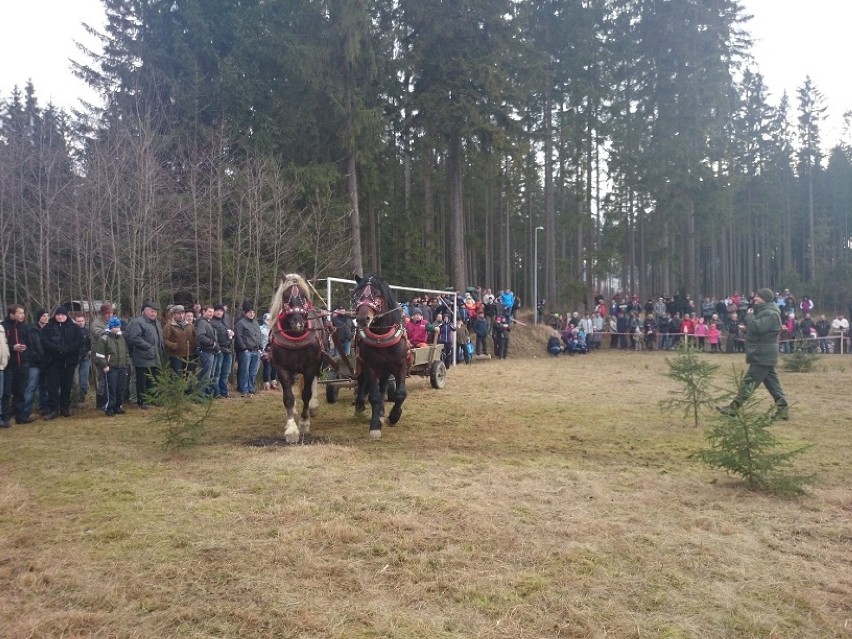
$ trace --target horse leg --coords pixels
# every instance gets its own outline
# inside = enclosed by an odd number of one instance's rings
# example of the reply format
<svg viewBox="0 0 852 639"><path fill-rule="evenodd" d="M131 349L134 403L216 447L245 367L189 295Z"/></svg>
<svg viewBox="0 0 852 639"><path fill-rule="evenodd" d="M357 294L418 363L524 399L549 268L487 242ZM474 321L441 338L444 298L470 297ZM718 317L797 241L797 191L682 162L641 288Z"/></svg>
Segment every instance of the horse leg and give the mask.
<svg viewBox="0 0 852 639"><path fill-rule="evenodd" d="M318 375L314 375L313 380L309 386L306 380L306 387L310 388L309 403L308 407L312 418L318 414L319 407L318 392Z"/></svg>
<svg viewBox="0 0 852 639"><path fill-rule="evenodd" d="M299 430L295 418L295 396L293 392L293 375L288 371L279 371L279 379L281 383L283 395L283 401L287 415L287 419L285 429L285 441L290 444L299 442Z"/></svg>
<svg viewBox="0 0 852 639"><path fill-rule="evenodd" d="M367 395L369 387L369 379L366 373L362 371L362 373L358 376L356 386L355 409L356 415L364 412L366 407L365 402L365 398Z"/></svg>
<svg viewBox="0 0 852 639"><path fill-rule="evenodd" d="M402 413L402 405L407 396L407 391L405 386L406 374L404 365L396 374L396 390L394 396L394 404L389 414L388 421L389 425L395 425L401 417Z"/></svg>
<svg viewBox="0 0 852 639"><path fill-rule="evenodd" d="M371 438L376 439L381 438L381 431L383 418L384 404L384 397L382 393L382 386L377 376L371 374L369 388L369 399L372 409L369 434Z"/></svg>
<svg viewBox="0 0 852 639"><path fill-rule="evenodd" d="M303 374L303 378L304 382L302 386L302 410L299 425L299 429L302 435L310 433L311 419L313 412L310 408L312 401L316 404L316 400L313 396L313 392L316 387L316 377L310 378L308 374Z"/></svg>

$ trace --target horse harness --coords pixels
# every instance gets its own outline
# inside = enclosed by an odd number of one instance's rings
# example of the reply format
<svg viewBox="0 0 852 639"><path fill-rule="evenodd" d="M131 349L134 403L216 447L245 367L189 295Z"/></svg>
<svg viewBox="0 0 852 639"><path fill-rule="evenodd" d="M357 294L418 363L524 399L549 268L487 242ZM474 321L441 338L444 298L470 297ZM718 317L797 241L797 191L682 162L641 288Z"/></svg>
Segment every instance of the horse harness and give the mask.
<svg viewBox="0 0 852 639"><path fill-rule="evenodd" d="M270 331L270 340L275 346L290 350L296 350L306 348L316 344L324 352L324 346L319 334L323 330L324 326L314 326L319 318L311 316L311 312L314 311L314 306L299 293L298 288L294 285L291 290L290 296L276 319L275 330ZM302 315L306 318L305 329L300 335L293 335L285 326L285 322L292 316L298 314Z"/></svg>

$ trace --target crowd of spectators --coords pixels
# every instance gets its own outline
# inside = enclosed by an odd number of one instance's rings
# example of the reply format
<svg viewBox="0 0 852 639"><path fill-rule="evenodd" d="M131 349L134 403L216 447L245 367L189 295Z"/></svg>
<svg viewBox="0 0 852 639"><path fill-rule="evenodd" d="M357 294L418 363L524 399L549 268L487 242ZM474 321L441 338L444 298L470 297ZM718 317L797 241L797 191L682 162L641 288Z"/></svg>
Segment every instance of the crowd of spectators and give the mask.
<svg viewBox="0 0 852 639"><path fill-rule="evenodd" d="M664 295L641 302L638 296L617 292L608 303L602 296L595 297L592 311L583 313L547 314L542 300L538 305L539 318L553 329L545 349L552 355L586 353L599 349L606 342L611 349L642 351L669 350L688 344L700 350L715 353L742 353L745 349L745 314L752 304L754 293L742 295L737 292L722 298L706 297L698 302L683 294ZM812 300L807 295L798 300L787 288L776 294L773 300L779 307L783 322L778 349L785 354L791 352L797 345L812 352L831 353L849 352L849 320L839 313L829 320L825 314L817 313Z"/></svg>
<svg viewBox="0 0 852 639"><path fill-rule="evenodd" d="M499 290L496 295L488 288L472 287L463 293L440 295L420 295L401 303L406 330L410 344L417 346L425 346L433 339L442 346L442 353L446 366L454 362L469 364L475 356L502 359L508 358L510 336L513 324L517 321L517 313L520 307L520 300L511 289Z"/></svg>
<svg viewBox="0 0 852 639"><path fill-rule="evenodd" d="M91 371L94 367L96 406L110 416L123 414L125 402L135 402L139 409L147 410L150 387L163 365L182 375L197 375L202 385L202 392L213 398L230 399L233 380L241 397L254 397L257 393L257 379L263 363L263 389L273 389L277 386L274 373L266 358L269 326L256 322L256 309L251 302L243 303L239 319L232 321L226 305L169 306L162 318L157 303L145 302L137 318L118 318L111 303L103 303L89 322L82 312L73 317L67 306L59 305L52 314L38 308L31 323L23 306L15 304L7 307L0 334L0 388L3 394L0 409L0 426L9 428L12 418L19 424L31 423L39 416L46 420L72 416L72 403L86 404Z"/></svg>

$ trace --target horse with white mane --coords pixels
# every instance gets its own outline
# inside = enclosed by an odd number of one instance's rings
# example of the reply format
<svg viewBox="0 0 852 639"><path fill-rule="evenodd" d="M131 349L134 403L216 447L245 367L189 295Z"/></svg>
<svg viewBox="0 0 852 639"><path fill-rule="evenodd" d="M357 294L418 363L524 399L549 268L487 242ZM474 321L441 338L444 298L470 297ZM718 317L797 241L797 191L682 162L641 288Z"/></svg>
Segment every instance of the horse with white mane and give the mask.
<svg viewBox="0 0 852 639"><path fill-rule="evenodd" d="M297 443L301 436L310 432L310 418L316 415L319 404L317 397L317 382L323 360L324 312L314 308L311 302L311 290L306 280L299 274L285 274L272 299L270 307L270 360L276 371L283 393L283 400L287 415L284 439L289 443ZM300 418L297 426L293 384L297 375L303 375L302 400L303 404Z"/></svg>

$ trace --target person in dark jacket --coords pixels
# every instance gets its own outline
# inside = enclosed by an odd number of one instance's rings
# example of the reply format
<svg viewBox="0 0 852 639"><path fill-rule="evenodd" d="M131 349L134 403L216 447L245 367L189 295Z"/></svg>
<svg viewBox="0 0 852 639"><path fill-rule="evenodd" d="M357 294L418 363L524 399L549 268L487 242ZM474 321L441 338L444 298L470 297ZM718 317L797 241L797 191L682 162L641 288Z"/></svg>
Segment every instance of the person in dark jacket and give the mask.
<svg viewBox="0 0 852 639"><path fill-rule="evenodd" d="M47 377L48 401L49 411L44 420L51 420L58 416L71 417L70 402L74 377L83 344L83 332L69 316L68 311L64 306L59 306L46 326L42 331L41 336L44 355L44 369Z"/></svg>
<svg viewBox="0 0 852 639"><path fill-rule="evenodd" d="M216 395L213 383L213 374L217 355L219 350L216 331L211 322L214 312L212 306L206 305L201 308L200 314L195 326L196 347L199 360L199 378L202 390L207 395Z"/></svg>
<svg viewBox="0 0 852 639"><path fill-rule="evenodd" d="M555 329L549 336L546 348L548 353L552 356L556 357L556 356L560 355L563 351L560 335Z"/></svg>
<svg viewBox="0 0 852 639"><path fill-rule="evenodd" d="M494 347L495 358L500 359L506 359L508 354L509 337L510 329L509 319L499 315L494 320L491 333Z"/></svg>
<svg viewBox="0 0 852 639"><path fill-rule="evenodd" d="M260 327L256 320L256 311L253 303L245 302L242 307L243 316L237 321L234 331L234 344L238 362L238 385L239 391L243 397L256 395L256 380L260 363L260 355L265 345Z"/></svg>
<svg viewBox="0 0 852 639"><path fill-rule="evenodd" d="M26 326L30 334L28 354L29 362L29 378L24 398L24 413L31 416L33 405L37 402L39 414L46 415L49 411L49 404L47 388L47 375L44 364L41 335L42 331L47 325L50 319L50 313L44 309L37 309L33 314L34 321Z"/></svg>
<svg viewBox="0 0 852 639"><path fill-rule="evenodd" d="M776 366L779 354L778 342L781 329L781 316L779 308L774 300L772 289L764 288L756 292L753 299L753 306L746 312L745 327L746 362L749 367L743 379L737 395L729 406L718 408L723 414L732 415L748 400L755 388L762 383L767 389L774 400L776 409L775 418L785 420L789 418L789 407L777 375Z"/></svg>
<svg viewBox="0 0 852 639"><path fill-rule="evenodd" d="M445 364L448 368L452 365L454 357L454 334L456 329L451 320L449 313L436 315L436 320L433 328L437 333L437 342L443 345L442 356Z"/></svg>
<svg viewBox="0 0 852 639"><path fill-rule="evenodd" d="M131 353L132 363L135 369L136 381L136 401L140 409L148 409L146 394L154 381L164 348L162 328L157 318L159 307L153 302L146 302L142 304L141 314L130 322L125 339Z"/></svg>
<svg viewBox="0 0 852 639"><path fill-rule="evenodd" d="M213 308L213 317L210 321L216 332L218 347L212 378L215 395L225 400L230 397L228 382L232 371L233 361L233 343L234 331L230 329L226 319L226 307L222 304L216 304Z"/></svg>
<svg viewBox="0 0 852 639"><path fill-rule="evenodd" d="M26 413L24 409L24 398L29 379L30 357L30 330L25 323L26 315L24 307L19 305L12 305L7 308L6 318L2 322L2 329L5 333L7 345L10 353L9 360L4 373L4 382L2 394L4 425L7 425L13 414L17 424L27 424L33 421Z"/></svg>
<svg viewBox="0 0 852 639"><path fill-rule="evenodd" d="M473 331L476 337L476 343L475 350L477 355L488 355L487 339L489 331L489 321L485 316L484 312L479 312L476 318L473 322Z"/></svg>
<svg viewBox="0 0 852 639"><path fill-rule="evenodd" d="M339 340L344 355L349 356L351 351L351 344L354 336L353 321L346 311L345 307L339 305L331 315L331 320ZM414 309L412 309L412 320L414 315ZM336 350L332 355L337 355Z"/></svg>
<svg viewBox="0 0 852 639"><path fill-rule="evenodd" d="M79 362L77 368L77 381L79 392L79 403L84 406L89 388L89 381L91 365L92 360L91 355L92 346L89 328L85 325L85 318L81 315L74 319L75 323L81 330L83 334L83 341L79 357Z"/></svg>

